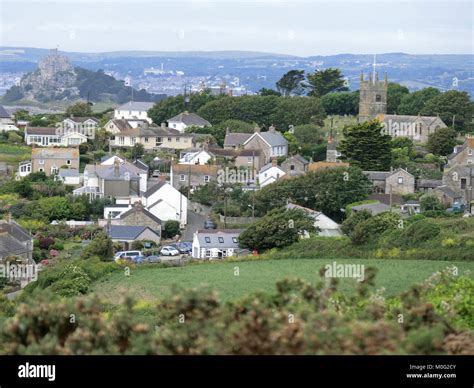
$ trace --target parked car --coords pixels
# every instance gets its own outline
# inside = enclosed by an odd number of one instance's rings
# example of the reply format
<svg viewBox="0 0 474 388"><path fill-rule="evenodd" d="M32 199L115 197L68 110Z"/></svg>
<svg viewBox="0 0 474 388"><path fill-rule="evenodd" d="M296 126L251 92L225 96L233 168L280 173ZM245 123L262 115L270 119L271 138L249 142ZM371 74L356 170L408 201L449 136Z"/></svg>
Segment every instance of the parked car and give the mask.
<svg viewBox="0 0 474 388"><path fill-rule="evenodd" d="M217 226L211 219L207 219L204 223L204 229L216 229L217 227Z"/></svg>
<svg viewBox="0 0 474 388"><path fill-rule="evenodd" d="M143 257L143 255L141 251L119 251L114 255L114 259L115 261L124 260L129 260L136 261L134 260L138 257Z"/></svg>
<svg viewBox="0 0 474 388"><path fill-rule="evenodd" d="M160 177L161 173L159 170L154 170L152 174L152 177L155 178Z"/></svg>
<svg viewBox="0 0 474 388"><path fill-rule="evenodd" d="M151 263L159 263L161 262L161 258L159 256L155 255L150 255L152 256L147 256L144 260L144 262Z"/></svg>
<svg viewBox="0 0 474 388"><path fill-rule="evenodd" d="M164 256L175 256L180 254L178 250L174 247L172 246L166 246L161 249L160 254Z"/></svg>
<svg viewBox="0 0 474 388"><path fill-rule="evenodd" d="M178 243L178 249L180 252L181 253L186 254L190 254L192 251L192 243L188 242L182 242Z"/></svg>

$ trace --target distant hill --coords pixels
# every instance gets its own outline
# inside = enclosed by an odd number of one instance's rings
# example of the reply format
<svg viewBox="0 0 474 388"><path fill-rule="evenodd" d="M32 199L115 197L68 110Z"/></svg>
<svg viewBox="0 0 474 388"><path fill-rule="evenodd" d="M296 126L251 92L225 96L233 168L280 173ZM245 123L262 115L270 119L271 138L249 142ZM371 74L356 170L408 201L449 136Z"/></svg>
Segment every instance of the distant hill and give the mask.
<svg viewBox="0 0 474 388"><path fill-rule="evenodd" d="M60 55L56 50L39 60L37 69L27 73L22 77L19 85L11 87L3 97L3 102L11 103L20 100L44 102L84 99L95 102L109 102L122 103L130 100L133 92L134 99L142 101L156 101L166 96L151 94L143 90L136 90L111 76L107 75L101 70L94 71L78 67L73 67L68 58L64 55Z"/></svg>

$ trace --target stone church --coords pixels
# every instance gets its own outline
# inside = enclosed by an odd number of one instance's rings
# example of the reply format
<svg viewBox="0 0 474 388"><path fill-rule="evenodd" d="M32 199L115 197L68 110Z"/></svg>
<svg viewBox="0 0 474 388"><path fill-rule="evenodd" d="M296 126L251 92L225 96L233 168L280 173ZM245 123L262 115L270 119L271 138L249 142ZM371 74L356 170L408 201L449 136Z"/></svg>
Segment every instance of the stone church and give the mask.
<svg viewBox="0 0 474 388"><path fill-rule="evenodd" d="M382 123L387 134L393 137L407 137L411 139L416 143L426 143L429 135L433 133L440 128L446 127L446 125L439 117L433 116L423 116L419 115L415 116L391 114L387 114L387 100L388 80L386 72L383 80L379 80L378 72L374 72L366 80L361 72L360 85L359 114L359 124L370 120L377 119Z"/></svg>

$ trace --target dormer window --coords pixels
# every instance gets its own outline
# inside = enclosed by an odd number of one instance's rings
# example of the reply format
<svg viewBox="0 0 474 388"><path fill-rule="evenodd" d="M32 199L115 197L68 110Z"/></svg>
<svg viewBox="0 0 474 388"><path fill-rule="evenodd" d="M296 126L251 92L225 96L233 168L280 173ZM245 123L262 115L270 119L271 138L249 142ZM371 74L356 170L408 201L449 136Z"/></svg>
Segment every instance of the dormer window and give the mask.
<svg viewBox="0 0 474 388"><path fill-rule="evenodd" d="M219 244L220 243L224 243L224 238L222 237L218 237Z"/></svg>
<svg viewBox="0 0 474 388"><path fill-rule="evenodd" d="M205 237L205 242L207 243L211 243L211 241L210 237Z"/></svg>

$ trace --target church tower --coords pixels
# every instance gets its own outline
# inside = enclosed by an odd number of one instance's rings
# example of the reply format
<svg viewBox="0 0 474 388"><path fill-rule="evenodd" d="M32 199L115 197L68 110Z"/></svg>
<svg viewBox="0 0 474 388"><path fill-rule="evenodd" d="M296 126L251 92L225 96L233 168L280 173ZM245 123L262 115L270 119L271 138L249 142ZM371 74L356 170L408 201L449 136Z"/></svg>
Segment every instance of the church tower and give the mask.
<svg viewBox="0 0 474 388"><path fill-rule="evenodd" d="M359 123L374 119L378 114L386 114L387 106L387 95L388 81L386 72L383 81L379 80L378 74L375 70L375 64L374 67L374 71L366 81L362 72L360 78L359 115Z"/></svg>

